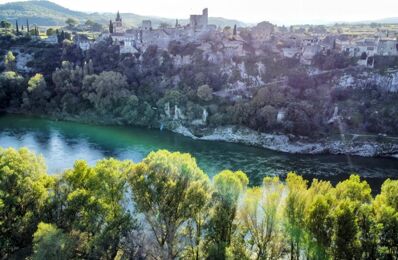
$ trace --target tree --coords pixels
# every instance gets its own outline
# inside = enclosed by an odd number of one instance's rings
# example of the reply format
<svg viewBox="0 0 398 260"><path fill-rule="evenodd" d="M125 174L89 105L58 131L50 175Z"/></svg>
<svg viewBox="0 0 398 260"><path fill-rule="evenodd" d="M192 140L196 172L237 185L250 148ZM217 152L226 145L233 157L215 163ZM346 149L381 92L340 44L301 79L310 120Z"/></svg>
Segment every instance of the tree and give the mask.
<svg viewBox="0 0 398 260"><path fill-rule="evenodd" d="M80 244L85 244L84 249L74 248L74 255L79 254L81 258L100 259L98 258L114 259L120 247L122 242L132 231L134 227L134 221L131 216L127 205L128 201L126 196L128 191L127 178L128 174L132 169L132 163L128 161L121 162L112 159L98 161L95 166L90 168L85 161L77 161L72 170L67 170L57 184L57 188L55 204L55 212L59 212L59 217L55 219L57 226L61 227L77 240L80 241L76 246Z"/></svg>
<svg viewBox="0 0 398 260"><path fill-rule="evenodd" d="M333 231L333 213L335 200L335 191L330 182L323 181L319 181L315 179L308 190L309 196L308 194L309 200L305 212L305 227L309 234L308 249L308 253L309 257L315 259L326 259L332 254L330 249Z"/></svg>
<svg viewBox="0 0 398 260"><path fill-rule="evenodd" d="M360 246L359 233L359 228L356 219L355 211L355 207L354 203L344 198L338 205L334 211L334 230L332 242L333 251L333 255L334 259L358 259L360 254L359 250Z"/></svg>
<svg viewBox="0 0 398 260"><path fill-rule="evenodd" d="M19 29L18 20L16 20L16 34L19 35Z"/></svg>
<svg viewBox="0 0 398 260"><path fill-rule="evenodd" d="M227 170L221 172L214 177L213 184L215 191L213 195L213 209L210 217L207 241L207 250L208 258L213 259L224 259L228 254L228 248L231 244L233 234L235 230L233 223L235 219L238 205L238 199L241 194L246 188L249 182L246 174L241 171L234 172Z"/></svg>
<svg viewBox="0 0 398 260"><path fill-rule="evenodd" d="M13 71L7 71L0 74L0 108L15 107L19 107L20 103L20 98L24 90L25 86L24 78L20 75Z"/></svg>
<svg viewBox="0 0 398 260"><path fill-rule="evenodd" d="M12 52L10 51L8 51L5 57L4 62L5 65L7 70L10 71L11 71L15 70L16 60L16 59Z"/></svg>
<svg viewBox="0 0 398 260"><path fill-rule="evenodd" d="M300 259L300 252L303 246L304 239L305 235L305 212L307 200L307 182L302 177L297 175L294 173L289 173L286 180L288 189L288 194L286 200L285 214L286 220L286 229L289 241L290 254L290 258L296 260Z"/></svg>
<svg viewBox="0 0 398 260"><path fill-rule="evenodd" d="M0 147L0 245L0 255L7 257L18 249L24 248L30 246L32 241L32 236L44 215L44 211L49 199L49 190L53 183L53 178L47 175L43 157L35 155L24 148L17 150L10 148L5 150Z"/></svg>
<svg viewBox="0 0 398 260"><path fill-rule="evenodd" d="M56 30L53 28L48 28L46 32L47 37L48 36L51 36L56 34Z"/></svg>
<svg viewBox="0 0 398 260"><path fill-rule="evenodd" d="M109 33L112 34L114 33L114 29L112 20L110 20L109 25Z"/></svg>
<svg viewBox="0 0 398 260"><path fill-rule="evenodd" d="M34 250L33 259L36 260L44 260L49 259L66 260L71 258L72 254L73 242L69 236L52 224L40 222L37 229L33 236L33 252Z"/></svg>
<svg viewBox="0 0 398 260"><path fill-rule="evenodd" d="M28 81L28 85L27 90L24 94L23 101L23 107L26 109L43 109L44 105L47 104L47 101L51 94L47 87L47 85L43 75L38 73L37 73Z"/></svg>
<svg viewBox="0 0 398 260"><path fill-rule="evenodd" d="M284 249L284 245L282 227L283 200L284 186L277 177L274 178L266 177L263 182L265 186L261 187L255 187L247 190L244 196L243 202L239 209L238 215L239 219L238 226L243 232L245 238L247 251L254 251L254 259L281 259Z"/></svg>
<svg viewBox="0 0 398 260"><path fill-rule="evenodd" d="M207 85L203 85L199 87L197 91L197 96L202 100L208 102L206 101L211 101L213 98L213 89Z"/></svg>
<svg viewBox="0 0 398 260"><path fill-rule="evenodd" d="M128 89L128 85L127 80L125 76L117 72L110 71L108 72L103 72L98 75L90 75L85 77L83 81L83 91L82 95L92 104L98 114L112 118L118 117L122 117L122 111L125 105L126 101L131 94Z"/></svg>
<svg viewBox="0 0 398 260"><path fill-rule="evenodd" d="M91 20L87 20L85 23L86 26L91 27L89 28L93 31L97 31L98 32L102 31L103 27L102 25Z"/></svg>
<svg viewBox="0 0 398 260"><path fill-rule="evenodd" d="M35 76L31 77L29 81L28 82L28 92L32 92L38 89L41 89L46 88L46 83L42 74L37 73Z"/></svg>
<svg viewBox="0 0 398 260"><path fill-rule="evenodd" d="M357 175L351 175L349 179L339 183L336 187L336 196L337 200L340 200L347 199L353 202L360 204L368 203L372 202L371 189L369 185L366 181L361 181L359 176Z"/></svg>
<svg viewBox="0 0 398 260"><path fill-rule="evenodd" d="M398 254L398 239L397 235L398 231L398 181L389 179L383 183L380 194L376 196L374 203L374 207L376 214L375 218L379 229L378 237L379 239L379 253L386 259L391 259Z"/></svg>
<svg viewBox="0 0 398 260"><path fill-rule="evenodd" d="M180 250L176 243L179 241L181 229L189 220L193 220L198 213L204 208L211 192L209 180L206 174L196 165L196 161L188 154L174 153L160 151L151 153L140 163L135 165L130 176L130 183L132 191L132 196L138 210L145 215L145 219L150 226L153 234L158 245L162 251L162 259L173 259L179 256Z"/></svg>
<svg viewBox="0 0 398 260"><path fill-rule="evenodd" d="M11 28L11 23L7 22L9 21L3 20L1 21L0 22L0 28L8 29Z"/></svg>
<svg viewBox="0 0 398 260"><path fill-rule="evenodd" d="M64 22L69 26L67 27L71 28L75 27L78 23L78 21L72 18L69 18Z"/></svg>

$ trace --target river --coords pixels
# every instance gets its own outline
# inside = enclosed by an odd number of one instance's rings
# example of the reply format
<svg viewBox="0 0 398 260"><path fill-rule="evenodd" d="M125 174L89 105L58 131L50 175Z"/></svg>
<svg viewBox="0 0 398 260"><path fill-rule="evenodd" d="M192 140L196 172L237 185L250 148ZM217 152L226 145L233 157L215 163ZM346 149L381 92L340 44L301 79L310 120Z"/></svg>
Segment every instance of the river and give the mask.
<svg viewBox="0 0 398 260"><path fill-rule="evenodd" d="M0 115L0 147L26 147L44 157L50 174L59 173L73 166L75 160L82 159L86 160L91 164L104 157L112 157L123 160L128 159L137 162L141 160L151 151L162 149L173 151L187 152L193 155L202 169L211 176L224 169L242 170L248 174L252 185L260 184L263 177L267 175L273 175L286 176L287 172L294 171L309 179L316 178L329 180L334 183L348 177L350 173L358 173L368 181L375 192L379 190L382 182L387 178L398 179L398 159L388 158L369 158L353 156L335 155L300 155L277 152L265 149L230 143L195 140L166 131L127 127L90 125L70 122L54 121L32 117L12 115Z"/></svg>

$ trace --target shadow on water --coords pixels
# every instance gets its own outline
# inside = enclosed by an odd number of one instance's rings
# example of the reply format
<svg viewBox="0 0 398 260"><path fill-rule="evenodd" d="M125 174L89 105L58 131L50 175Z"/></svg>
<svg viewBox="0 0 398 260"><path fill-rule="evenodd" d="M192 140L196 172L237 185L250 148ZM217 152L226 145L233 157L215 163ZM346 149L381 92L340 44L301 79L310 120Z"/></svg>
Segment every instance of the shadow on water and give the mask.
<svg viewBox="0 0 398 260"><path fill-rule="evenodd" d="M30 117L11 115L2 115L0 119L0 146L17 148L26 147L44 156L50 173L57 173L72 167L75 160L80 159L86 160L91 164L104 157L114 157L120 159L128 159L137 162L141 160L151 151L162 149L191 153L197 160L199 166L211 176L224 169L243 170L249 175L252 185L259 185L264 175L274 175L285 176L290 171L294 171L309 179L316 178L328 180L334 183L346 178L352 173L358 173L366 179L375 191L379 190L382 182L387 178L398 178L398 160L387 158L368 158L353 156L348 161L346 156L341 155L298 155L284 153L242 145L222 142L215 142L195 140L168 132L148 129L111 126L98 126L67 122L54 121Z"/></svg>

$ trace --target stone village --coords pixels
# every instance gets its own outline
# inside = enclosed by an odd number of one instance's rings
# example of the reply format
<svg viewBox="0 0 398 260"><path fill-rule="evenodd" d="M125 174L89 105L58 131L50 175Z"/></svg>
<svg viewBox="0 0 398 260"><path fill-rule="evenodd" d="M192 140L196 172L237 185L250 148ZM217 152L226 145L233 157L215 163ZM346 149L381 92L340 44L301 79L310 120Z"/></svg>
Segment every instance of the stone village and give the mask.
<svg viewBox="0 0 398 260"><path fill-rule="evenodd" d="M175 26L159 26L159 28L153 28L151 20L145 20L136 28L128 28L124 25L122 17L118 11L115 21L109 21L109 31L96 38L96 42L111 37L113 44L120 46L120 53L142 54L150 45L155 45L160 49L167 50L171 42L196 43L205 53L209 50L208 61L218 62L220 57L210 53L215 41L221 43L223 50L223 59L247 55L244 46L246 41L250 41L252 45L258 47L255 51L261 51L261 46L266 46L274 52L289 58L298 58L303 65L311 65L313 57L319 53L325 53L333 49L354 57L358 58L358 65L362 66L373 67L374 63L373 56L398 56L398 43L397 38L398 30L384 30L354 31L344 32L340 30L334 31L324 26L317 26L313 28L306 28L295 26L288 28L284 26L276 26L268 22L262 22L252 27L230 27L220 28L215 25L209 24L208 19L209 12L207 8L198 15L191 15L188 24L182 25L176 20ZM85 37L75 37L75 41L82 50L88 50L93 43ZM181 63L189 63L188 57L182 57Z"/></svg>

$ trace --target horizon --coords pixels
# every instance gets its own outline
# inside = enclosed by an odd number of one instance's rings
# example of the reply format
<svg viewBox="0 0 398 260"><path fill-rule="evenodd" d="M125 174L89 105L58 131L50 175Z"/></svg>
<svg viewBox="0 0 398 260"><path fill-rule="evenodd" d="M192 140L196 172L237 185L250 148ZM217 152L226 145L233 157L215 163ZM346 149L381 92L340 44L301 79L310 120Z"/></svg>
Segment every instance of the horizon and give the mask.
<svg viewBox="0 0 398 260"><path fill-rule="evenodd" d="M189 1L173 0L165 2L158 0L148 0L144 2L132 3L127 3L122 0L115 0L110 3L107 2L95 3L95 10L91 1L63 0L52 0L51 2L58 4L71 10L89 13L115 13L119 11L122 13L133 13L138 15L167 18L172 19L188 19L190 14L200 14L203 8L209 8L209 17L219 17L237 20L250 24L266 21L280 25L309 24L328 24L345 22L349 23L356 22L376 21L382 19L397 17L398 15L394 10L398 10L398 1L392 2L388 0L380 0L377 6L372 6L371 10L367 4L371 1L361 1L360 6L352 1L338 0L333 1L333 6L327 6L327 0L318 1L314 0L288 0L270 1L265 3L260 0L248 0L243 7L239 2L231 3L225 0L216 1L204 0L199 2L193 0ZM0 4L23 1L0 0ZM340 7L344 5L344 9Z"/></svg>

